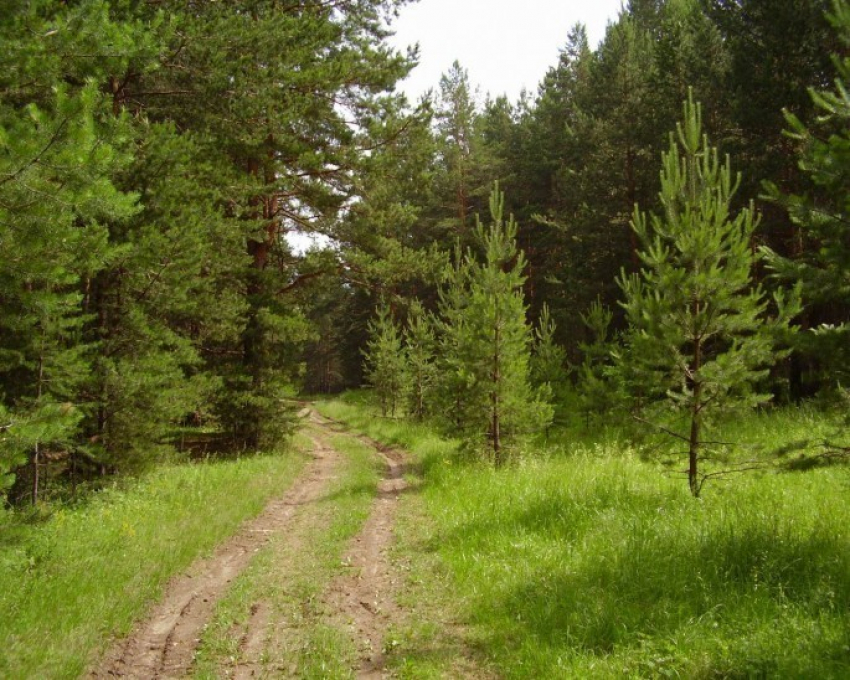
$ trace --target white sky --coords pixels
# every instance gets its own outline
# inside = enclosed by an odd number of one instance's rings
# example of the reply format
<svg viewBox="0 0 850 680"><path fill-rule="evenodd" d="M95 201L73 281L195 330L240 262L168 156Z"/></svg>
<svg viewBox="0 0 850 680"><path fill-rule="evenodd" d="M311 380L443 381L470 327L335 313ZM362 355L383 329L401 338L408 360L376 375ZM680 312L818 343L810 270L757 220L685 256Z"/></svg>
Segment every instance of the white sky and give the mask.
<svg viewBox="0 0 850 680"><path fill-rule="evenodd" d="M578 22L586 24L591 48L595 48L603 36L608 21L617 18L623 0L420 0L403 8L391 27L396 33L389 43L401 51L418 42L420 46L420 62L408 79L399 86L414 104L429 87L438 90L440 76L448 71L456 58L467 70L473 87L478 86L482 98L488 92L494 96L505 94L515 102L524 87L533 95L548 69L557 63L559 51L565 45L570 29Z"/></svg>

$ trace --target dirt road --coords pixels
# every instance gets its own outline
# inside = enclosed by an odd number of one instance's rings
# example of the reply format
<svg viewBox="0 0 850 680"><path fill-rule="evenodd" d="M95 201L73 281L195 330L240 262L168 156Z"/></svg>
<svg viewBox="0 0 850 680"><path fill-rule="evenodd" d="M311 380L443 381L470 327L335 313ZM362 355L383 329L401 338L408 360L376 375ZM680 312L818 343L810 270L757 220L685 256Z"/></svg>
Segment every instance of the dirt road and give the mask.
<svg viewBox="0 0 850 680"><path fill-rule="evenodd" d="M216 549L211 557L197 561L186 573L172 580L160 601L126 638L115 645L89 677L178 678L190 675L201 635L214 613L217 601L225 594L235 578L247 567L254 555L273 539L291 543L290 549L297 550L299 541L310 541L311 507L322 499L339 472L343 457L329 445L329 433L339 429L312 411L304 413L309 422L308 433L313 443L312 460L284 497L270 503L260 516L245 524L237 534ZM398 579L387 553L393 540L395 506L404 487L402 453L385 451L369 441L384 463L385 471L369 516L359 533L352 540L344 560L351 568L327 585L322 601L322 612L328 623L351 634L359 656L352 671L359 677L382 677L384 658L382 652L385 631L400 615L393 596ZM254 603L240 641L240 664L222 674L240 678L263 676L262 658L275 637L269 634L269 606L261 601Z"/></svg>

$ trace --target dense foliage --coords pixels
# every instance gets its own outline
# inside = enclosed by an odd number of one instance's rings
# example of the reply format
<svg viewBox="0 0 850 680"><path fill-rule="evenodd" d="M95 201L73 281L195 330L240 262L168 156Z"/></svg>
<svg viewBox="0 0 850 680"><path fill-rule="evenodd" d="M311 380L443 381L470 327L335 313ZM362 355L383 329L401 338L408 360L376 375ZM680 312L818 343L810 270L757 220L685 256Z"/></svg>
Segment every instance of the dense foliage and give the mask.
<svg viewBox="0 0 850 680"><path fill-rule="evenodd" d="M658 161L689 91L703 104L702 126L743 177L738 192L725 197L733 214L753 201L761 220L743 231L738 250L761 247L767 257L737 289L744 297L802 284L805 305L793 351L768 374L751 375L754 393L796 400L838 383L850 360L840 351L823 352L823 342L841 349L850 302L846 292L847 63L848 9L844 0L630 0L596 47L579 24L566 35L564 49L535 92L515 102L488 94L483 101L458 62L415 109L393 90L416 60L386 47L387 27L402 0L195 3L16 0L0 16L0 411L0 466L6 499L38 498L45 473L72 481L139 468L174 455L180 427L216 431L220 446L244 451L272 444L292 430L284 399L301 391L334 391L367 381L362 360L374 307L385 299L400 324L408 317L406 382L395 399L420 418L430 415L500 442L492 414L473 418L476 384L492 403L554 401L559 419L580 412L589 419L658 392L610 365L635 316L625 309L617 274L634 275L645 265L646 242L631 225L635 205L652 214L664 208ZM512 271L523 296L509 299L518 320L519 388L486 390L468 337L491 322L493 308L481 292ZM499 181L516 224L511 252L481 268L491 246L474 227L494 181ZM292 247L292 234L322 235L322 244L304 252Z"/></svg>
<svg viewBox="0 0 850 680"><path fill-rule="evenodd" d="M233 3L50 1L8 3L0 20L0 241L3 245L0 266L0 390L4 415L0 473L16 472L12 501L26 492L36 501L42 467L72 475L137 469L172 452L173 433L178 425L197 424L217 428L232 446L254 448L275 442L289 427L280 398L297 390L304 344L316 336L302 300L302 282L338 268L338 262L296 257L285 235L303 230L330 233L351 202L365 165L364 149L392 138L399 98L385 94L409 67L408 59L384 46L384 16L394 12L396 1L283 3L255 0Z"/></svg>

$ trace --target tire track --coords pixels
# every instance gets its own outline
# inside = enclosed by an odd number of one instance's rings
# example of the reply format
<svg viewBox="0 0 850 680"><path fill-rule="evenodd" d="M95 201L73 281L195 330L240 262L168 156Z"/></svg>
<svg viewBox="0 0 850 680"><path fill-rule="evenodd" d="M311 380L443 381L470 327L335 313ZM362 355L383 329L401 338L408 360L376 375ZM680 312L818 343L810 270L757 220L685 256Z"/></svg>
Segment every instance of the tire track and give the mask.
<svg viewBox="0 0 850 680"><path fill-rule="evenodd" d="M405 461L403 454L387 448L368 438L351 435L370 446L383 460L385 469L372 510L362 529L352 540L344 560L352 567L350 571L331 582L324 597L324 605L331 621L346 628L357 645L360 656L355 672L358 678L383 678L385 666L384 641L388 627L402 620L402 613L395 600L398 584L398 576L388 554L394 540L395 518L398 499L408 486L404 479ZM319 423L327 428L331 422L320 418Z"/></svg>
<svg viewBox="0 0 850 680"><path fill-rule="evenodd" d="M107 654L99 667L91 672L89 677L98 678L118 677L143 679L183 677L189 673L202 630L211 617L216 603L236 576L247 566L251 559L273 536L288 531L299 507L320 499L331 479L336 476L340 458L338 454L314 438L313 459L284 497L270 503L258 517L245 524L236 535L219 546L210 557L196 561L185 574L175 577L168 585L160 601L142 622ZM258 661L263 647L263 616L252 616L243 639L245 655ZM251 670L255 661L249 661L248 666Z"/></svg>

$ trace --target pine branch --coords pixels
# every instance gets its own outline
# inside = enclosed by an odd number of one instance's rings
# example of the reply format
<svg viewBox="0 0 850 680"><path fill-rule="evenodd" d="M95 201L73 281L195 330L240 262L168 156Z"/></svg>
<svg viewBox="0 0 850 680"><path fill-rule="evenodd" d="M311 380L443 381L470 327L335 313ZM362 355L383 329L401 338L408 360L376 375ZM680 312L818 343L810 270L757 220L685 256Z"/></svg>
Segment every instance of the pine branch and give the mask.
<svg viewBox="0 0 850 680"><path fill-rule="evenodd" d="M678 439L689 443L691 441L686 437L667 428L652 422L646 420L632 413L632 418L641 423L657 429L665 433Z"/></svg>
<svg viewBox="0 0 850 680"><path fill-rule="evenodd" d="M179 89L181 90L146 91L136 92L131 93L133 97L169 96L180 95L193 95L197 93L192 90Z"/></svg>
<svg viewBox="0 0 850 680"><path fill-rule="evenodd" d="M339 266L335 267L330 267L316 271L303 274L295 278L295 280L279 289L277 293L279 295L283 295L302 286L307 282L314 279L325 275L331 273L334 269L339 270Z"/></svg>
<svg viewBox="0 0 850 680"><path fill-rule="evenodd" d="M23 166L13 173L8 175L0 180L0 186L16 179L30 167L38 163L41 159L59 139L61 134L68 123L70 119L66 117L61 122L54 133L51 138L42 150L33 158Z"/></svg>
<svg viewBox="0 0 850 680"><path fill-rule="evenodd" d="M137 302L141 302L145 300L151 292L156 284L160 281L165 271L172 263L170 259L164 262L159 270L151 279L148 284L144 289L134 296Z"/></svg>
<svg viewBox="0 0 850 680"><path fill-rule="evenodd" d="M685 442L690 443L690 439L669 429L657 424L646 420L632 413L632 418L639 422L658 429L658 430ZM735 443L731 442L715 441L706 441L700 440L699 445L718 446L735 446Z"/></svg>

